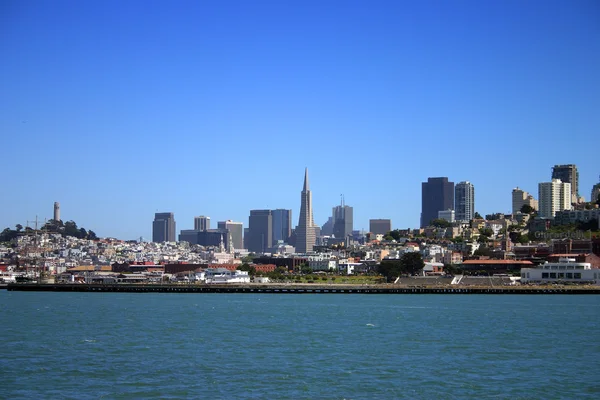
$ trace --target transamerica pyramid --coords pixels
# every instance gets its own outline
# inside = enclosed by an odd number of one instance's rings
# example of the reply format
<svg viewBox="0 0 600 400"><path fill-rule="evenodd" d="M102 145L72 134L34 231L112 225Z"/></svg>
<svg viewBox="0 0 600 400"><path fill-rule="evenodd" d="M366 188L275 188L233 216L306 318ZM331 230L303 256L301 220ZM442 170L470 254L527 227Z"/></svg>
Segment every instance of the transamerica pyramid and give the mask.
<svg viewBox="0 0 600 400"><path fill-rule="evenodd" d="M312 196L309 186L308 173L307 167L305 170L304 185L301 194L301 205L299 218L299 222L296 228L296 253L305 253L312 252L316 241L315 231L315 227L313 219Z"/></svg>

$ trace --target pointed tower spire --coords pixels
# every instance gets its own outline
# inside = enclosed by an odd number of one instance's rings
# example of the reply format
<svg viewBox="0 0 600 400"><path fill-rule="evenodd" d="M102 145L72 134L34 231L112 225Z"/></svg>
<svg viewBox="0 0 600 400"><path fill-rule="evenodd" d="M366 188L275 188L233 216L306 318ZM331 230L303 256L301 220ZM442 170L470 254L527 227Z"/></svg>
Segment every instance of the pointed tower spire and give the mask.
<svg viewBox="0 0 600 400"><path fill-rule="evenodd" d="M301 203L299 221L296 231L297 238L296 243L296 253L306 253L312 251L316 241L312 207L312 196L309 188L308 173L307 167L305 170L304 185L301 194Z"/></svg>
<svg viewBox="0 0 600 400"><path fill-rule="evenodd" d="M309 190L308 170L307 166L305 169L305 173L304 182L303 190L305 193L308 189Z"/></svg>

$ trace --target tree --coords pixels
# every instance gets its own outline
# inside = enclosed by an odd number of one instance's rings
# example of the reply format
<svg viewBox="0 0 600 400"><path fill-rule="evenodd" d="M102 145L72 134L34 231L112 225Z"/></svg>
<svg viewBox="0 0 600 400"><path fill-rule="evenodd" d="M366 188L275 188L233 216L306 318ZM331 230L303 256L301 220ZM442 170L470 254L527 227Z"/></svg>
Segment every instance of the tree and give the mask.
<svg viewBox="0 0 600 400"><path fill-rule="evenodd" d="M476 212L475 211L473 218L474 219L483 219L483 218L480 213Z"/></svg>
<svg viewBox="0 0 600 400"><path fill-rule="evenodd" d="M532 214L535 210L534 208L527 204L525 204L521 207L520 211L521 213L528 214Z"/></svg>
<svg viewBox="0 0 600 400"><path fill-rule="evenodd" d="M19 232L23 229L23 226L20 224L16 224L16 231Z"/></svg>
<svg viewBox="0 0 600 400"><path fill-rule="evenodd" d="M383 260L379 265L377 271L386 278L388 282L392 281L399 276L403 274L415 274L421 271L424 267L424 263L421 254L417 252L408 252L403 254L400 260Z"/></svg>
<svg viewBox="0 0 600 400"><path fill-rule="evenodd" d="M93 240L98 240L98 238L94 231L90 230L88 230L87 235L88 239Z"/></svg>
<svg viewBox="0 0 600 400"><path fill-rule="evenodd" d="M377 269L380 274L385 277L389 283L402 274L402 268L400 260L382 260Z"/></svg>
<svg viewBox="0 0 600 400"><path fill-rule="evenodd" d="M422 258L421 253L417 252L408 252L404 253L400 261L401 261L402 269L409 274L413 274L417 273L421 271L425 265Z"/></svg>
<svg viewBox="0 0 600 400"><path fill-rule="evenodd" d="M237 270L244 271L246 271L252 276L256 275L256 268L253 266L246 263L243 263L241 266L237 267Z"/></svg>
<svg viewBox="0 0 600 400"><path fill-rule="evenodd" d="M452 223L444 219L435 219L431 221L430 226L438 227L439 228L447 228L452 226Z"/></svg>

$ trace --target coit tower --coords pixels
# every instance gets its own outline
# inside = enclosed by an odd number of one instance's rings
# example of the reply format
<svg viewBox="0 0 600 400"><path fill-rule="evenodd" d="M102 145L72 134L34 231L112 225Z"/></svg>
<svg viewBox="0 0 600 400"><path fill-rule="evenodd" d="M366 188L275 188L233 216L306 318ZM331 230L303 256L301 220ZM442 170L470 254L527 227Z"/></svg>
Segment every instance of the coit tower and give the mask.
<svg viewBox="0 0 600 400"><path fill-rule="evenodd" d="M53 219L56 221L60 221L60 206L59 202L54 202L54 210Z"/></svg>

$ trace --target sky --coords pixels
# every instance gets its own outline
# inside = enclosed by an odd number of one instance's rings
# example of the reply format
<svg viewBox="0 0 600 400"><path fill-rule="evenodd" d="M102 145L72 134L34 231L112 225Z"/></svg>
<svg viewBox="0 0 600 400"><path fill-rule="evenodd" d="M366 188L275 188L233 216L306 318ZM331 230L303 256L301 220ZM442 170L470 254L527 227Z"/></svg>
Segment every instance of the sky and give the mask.
<svg viewBox="0 0 600 400"><path fill-rule="evenodd" d="M217 221L230 219L248 224L249 209L292 209L293 223L297 225L304 171L308 167L316 224L323 225L344 194L346 204L354 207L354 229L369 229L369 218L391 218L393 228L418 228L421 209L421 183L432 177L447 176L453 183L468 180L475 185L475 209L482 214L511 211L511 190L517 186L538 197L538 183L549 181L554 164L576 164L580 174L580 194L589 199L592 185L599 181L600 83L600 2L593 0L550 0L298 1L121 1L5 0L0 3L0 128L3 168L0 202L0 229L52 217L53 202L60 201L62 221L71 220L103 237L150 239L154 212L174 212L178 230L193 228L193 216L209 215L215 228Z"/></svg>

